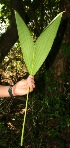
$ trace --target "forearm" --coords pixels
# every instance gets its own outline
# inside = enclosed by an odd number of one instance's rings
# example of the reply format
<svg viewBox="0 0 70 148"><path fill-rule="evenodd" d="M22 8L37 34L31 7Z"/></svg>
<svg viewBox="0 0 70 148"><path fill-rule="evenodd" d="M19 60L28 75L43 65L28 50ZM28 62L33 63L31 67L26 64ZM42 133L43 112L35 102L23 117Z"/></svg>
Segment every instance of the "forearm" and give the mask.
<svg viewBox="0 0 70 148"><path fill-rule="evenodd" d="M5 97L10 97L8 90L10 86L4 86L0 85L0 98Z"/></svg>
<svg viewBox="0 0 70 148"><path fill-rule="evenodd" d="M4 86L0 85L0 98L5 97L19 96L25 95L29 92L29 88L30 88L30 92L32 92L35 87L34 77L33 76L29 76L28 78L24 80L23 78L22 80L18 82L14 85L12 87L8 86Z"/></svg>

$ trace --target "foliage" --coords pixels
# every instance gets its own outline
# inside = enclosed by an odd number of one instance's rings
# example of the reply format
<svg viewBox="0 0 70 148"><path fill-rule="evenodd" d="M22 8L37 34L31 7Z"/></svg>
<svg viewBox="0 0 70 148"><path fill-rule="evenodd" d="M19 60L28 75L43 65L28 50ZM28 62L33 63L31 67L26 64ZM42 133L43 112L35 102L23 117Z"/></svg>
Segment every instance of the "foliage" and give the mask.
<svg viewBox="0 0 70 148"><path fill-rule="evenodd" d="M5 20L10 18L11 13L10 8L11 10L10 1L11 0L6 0L8 1L4 0L0 2L1 6L0 5L1 9L0 16L1 21L5 23Z"/></svg>
<svg viewBox="0 0 70 148"><path fill-rule="evenodd" d="M1 65L0 63L0 67L1 81L2 84L7 84L11 85L15 84L18 80L21 80L24 76L25 78L25 76L27 72L27 70L24 63L21 49L20 49L19 45L15 46L17 45L14 45L8 54L8 56L6 56L2 63Z"/></svg>
<svg viewBox="0 0 70 148"><path fill-rule="evenodd" d="M65 56L68 58L70 57L70 44L62 44L61 48Z"/></svg>
<svg viewBox="0 0 70 148"><path fill-rule="evenodd" d="M36 41L36 42L33 43L30 33L27 27L22 19L16 11L15 14L16 20L18 32L20 44L23 54L25 63L28 70L29 74L33 75L37 74L36 73L43 63L48 55L51 49L53 43L56 36L57 31L60 24L60 23L62 16L63 12L58 15L57 16L57 17L53 19L50 23L41 34ZM51 33L51 37L50 35Z"/></svg>

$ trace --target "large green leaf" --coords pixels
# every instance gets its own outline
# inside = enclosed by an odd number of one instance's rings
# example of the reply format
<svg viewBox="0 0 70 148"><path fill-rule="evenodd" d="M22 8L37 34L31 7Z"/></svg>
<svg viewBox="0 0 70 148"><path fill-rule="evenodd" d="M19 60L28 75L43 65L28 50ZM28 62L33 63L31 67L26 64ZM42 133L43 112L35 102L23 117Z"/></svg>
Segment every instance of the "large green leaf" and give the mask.
<svg viewBox="0 0 70 148"><path fill-rule="evenodd" d="M34 45L30 32L28 28L23 20L17 12L15 10L15 15L17 27L19 38L20 44L22 51L24 60L29 73L31 73L31 71L32 67L31 67L33 59Z"/></svg>
<svg viewBox="0 0 70 148"><path fill-rule="evenodd" d="M63 12L62 12L55 17L51 22L45 29L38 38L35 43L32 40L32 38L30 32L27 27L23 20L22 19L17 12L15 14L17 26L18 31L19 39L23 54L25 63L27 67L29 74L33 75L37 74L36 73L43 63L48 55L50 51L52 46L57 33L57 31L59 27L61 19Z"/></svg>
<svg viewBox="0 0 70 148"><path fill-rule="evenodd" d="M58 16L54 18L52 22L51 20L51 22L45 29L41 34L37 40L35 44L35 49L36 47L34 55L34 61L33 65L34 65L32 70L33 74L32 72L33 75L36 73L43 63L48 55L50 51L55 38L57 33L58 27L59 27L62 15L63 12L61 12L61 13L57 15Z"/></svg>

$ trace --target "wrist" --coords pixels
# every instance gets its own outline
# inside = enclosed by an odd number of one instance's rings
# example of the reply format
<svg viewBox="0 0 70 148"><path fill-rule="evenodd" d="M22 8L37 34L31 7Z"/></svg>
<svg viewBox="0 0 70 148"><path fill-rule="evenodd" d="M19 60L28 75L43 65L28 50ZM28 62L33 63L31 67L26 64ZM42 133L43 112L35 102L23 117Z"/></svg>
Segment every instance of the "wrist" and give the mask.
<svg viewBox="0 0 70 148"><path fill-rule="evenodd" d="M9 86L8 91L10 97L14 97L12 90L12 86Z"/></svg>
<svg viewBox="0 0 70 148"><path fill-rule="evenodd" d="M12 92L13 96L17 96L16 91L16 85L15 85L13 86L12 87Z"/></svg>

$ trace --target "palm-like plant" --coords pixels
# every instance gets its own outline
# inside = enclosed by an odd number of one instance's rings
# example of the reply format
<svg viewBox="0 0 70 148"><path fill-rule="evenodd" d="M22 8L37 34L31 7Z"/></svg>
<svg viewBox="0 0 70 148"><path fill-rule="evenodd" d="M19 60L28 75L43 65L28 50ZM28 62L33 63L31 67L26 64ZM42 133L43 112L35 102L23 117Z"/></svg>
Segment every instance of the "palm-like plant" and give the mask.
<svg viewBox="0 0 70 148"><path fill-rule="evenodd" d="M44 30L41 34L37 39L36 42L33 42L30 32L28 28L23 20L17 12L15 10L15 15L17 27L19 38L20 44L22 51L24 60L27 68L30 75L35 75L36 73L39 69L45 60L49 53L53 44L55 38L60 24L63 12L59 13L50 23ZM24 128L26 116L27 105L28 101L28 95L27 93L27 97L25 111L23 126L22 130L21 143L21 147L23 143Z"/></svg>

